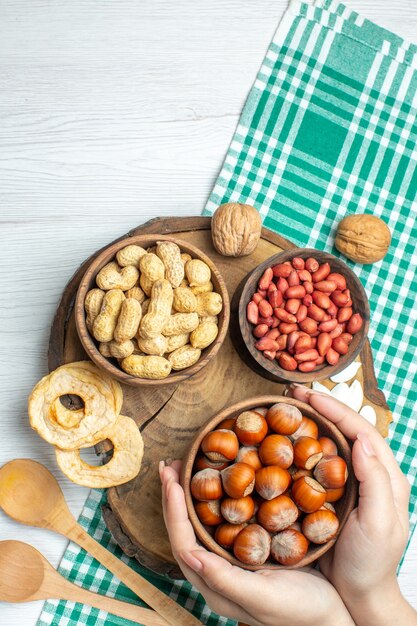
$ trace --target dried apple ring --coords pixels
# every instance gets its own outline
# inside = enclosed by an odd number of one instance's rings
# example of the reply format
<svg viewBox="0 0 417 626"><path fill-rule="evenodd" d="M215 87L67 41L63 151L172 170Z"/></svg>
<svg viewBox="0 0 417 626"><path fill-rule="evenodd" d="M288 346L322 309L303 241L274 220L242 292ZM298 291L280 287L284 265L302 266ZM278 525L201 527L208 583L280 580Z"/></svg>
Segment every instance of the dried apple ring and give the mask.
<svg viewBox="0 0 417 626"><path fill-rule="evenodd" d="M109 389L114 396L116 414L119 415L122 408L123 400L123 392L120 384L98 368L95 364L90 361L81 361L65 364L68 371L79 368L89 371L102 379L103 383L106 383ZM60 397L58 397L53 404L54 419L62 426L69 429L76 427L85 415L84 407L77 409L70 409L61 403Z"/></svg>
<svg viewBox="0 0 417 626"><path fill-rule="evenodd" d="M87 370L96 375L100 377L101 380L107 384L111 392L113 393L115 401L115 410L118 416L121 412L123 401L123 393L122 388L119 382L112 378L104 371L98 368L93 362L89 361L80 361L67 364L67 368L79 368Z"/></svg>
<svg viewBox="0 0 417 626"><path fill-rule="evenodd" d="M114 393L115 387L109 383L109 377L103 377L99 369L76 363L61 366L40 381L35 387L29 397L28 408L30 423L32 427L43 438L50 443L65 449L73 449L92 446L107 437L118 417L118 410L121 404L118 392ZM73 412L62 406L59 402L59 397L72 394L78 396L84 401L83 415L77 412L77 416L67 416Z"/></svg>
<svg viewBox="0 0 417 626"><path fill-rule="evenodd" d="M68 429L77 427L80 421L85 417L85 413L84 408L74 410L66 407L61 403L60 397L55 400L53 404L52 409L54 416L55 421L63 427Z"/></svg>
<svg viewBox="0 0 417 626"><path fill-rule="evenodd" d="M77 484L93 488L106 488L122 484L132 479L139 473L143 455L143 440L140 432L134 420L124 415L119 415L112 432L107 435L114 447L113 456L107 464L100 466L92 466L81 459L79 450L63 450L55 447L57 463L64 474L72 481Z"/></svg>

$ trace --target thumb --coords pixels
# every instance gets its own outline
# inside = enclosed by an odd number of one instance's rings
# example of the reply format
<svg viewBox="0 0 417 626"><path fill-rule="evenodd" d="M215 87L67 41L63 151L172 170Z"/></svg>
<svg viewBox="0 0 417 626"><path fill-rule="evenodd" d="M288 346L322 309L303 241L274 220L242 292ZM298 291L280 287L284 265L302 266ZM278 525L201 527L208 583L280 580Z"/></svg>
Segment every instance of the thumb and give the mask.
<svg viewBox="0 0 417 626"><path fill-rule="evenodd" d="M199 575L203 578L208 587L220 595L230 600L239 605L243 605L246 611L256 614L259 610L259 604L262 582L265 586L265 579L262 580L257 574L234 566L224 559L215 554L201 550L195 550L190 553L192 556L192 562L188 560L187 555L184 555L184 559L190 567L197 571Z"/></svg>
<svg viewBox="0 0 417 626"><path fill-rule="evenodd" d="M352 452L352 461L355 474L359 482L359 498L358 515L360 524L374 531L381 527L381 524L387 519L389 512L394 510L394 500L389 473L385 467L380 461L376 455L370 440L366 434L362 433L358 433Z"/></svg>

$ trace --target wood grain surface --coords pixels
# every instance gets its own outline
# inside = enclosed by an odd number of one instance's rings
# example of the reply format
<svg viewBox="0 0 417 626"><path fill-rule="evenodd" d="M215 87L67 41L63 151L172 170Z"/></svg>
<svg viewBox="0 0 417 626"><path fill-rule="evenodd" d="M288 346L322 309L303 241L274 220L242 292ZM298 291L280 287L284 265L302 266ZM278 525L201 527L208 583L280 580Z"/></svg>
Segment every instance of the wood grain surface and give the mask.
<svg viewBox="0 0 417 626"><path fill-rule="evenodd" d="M245 100L273 34L287 4L286 0L257 0L256 4L241 0L215 0L197 5L190 0L156 0L105 2L98 0L55 0L0 0L0 207L0 264L2 271L2 304L0 311L1 435L0 464L14 457L33 457L45 464L57 475L74 514L78 515L89 490L72 484L58 471L53 450L29 428L25 400L36 381L47 372L47 348L51 322L64 287L81 261L105 244L151 218L166 215L194 215L201 212L215 180ZM417 3L410 0L349 0L349 6L411 41L417 31ZM0 514L1 539L16 538L33 543L56 567L64 550L66 541L47 532L19 525ZM417 535L408 550L399 578L404 595L417 607ZM3 624L33 626L41 609L41 602L24 605L0 605L0 620Z"/></svg>
<svg viewBox="0 0 417 626"><path fill-rule="evenodd" d="M281 395L286 385L274 380L268 380L252 367L248 367L246 353L240 341L230 340L240 326L236 313L231 317L230 330L216 357L206 367L189 379L176 384L155 387L143 385L136 387L124 384L123 413L135 419L143 436L145 451L139 475L131 481L107 491L108 504L105 508L105 520L115 539L125 552L158 573L182 577L172 555L162 515L160 483L158 477L158 464L161 459L183 459L197 432L214 415L237 401L267 394ZM192 243L211 259L220 273L231 298L241 284L244 277L266 259L281 252L296 250L294 244L263 227L261 239L253 254L240 258L225 257L215 252L211 237L211 217L197 217L155 219L129 233L132 239L141 234L174 235L186 243ZM50 369L83 358L84 352L73 320L79 313L77 290L79 280L84 282L84 263L65 289L55 317L61 322L53 321L50 339ZM369 349L363 359L359 375L366 402L369 395L379 400L374 405L377 415L377 428L385 437L392 417L383 395L378 393L371 353ZM99 452L108 452L108 441L97 445ZM166 387L170 391L158 397L153 393ZM96 263L95 258L90 264L93 269ZM327 385L332 386L331 381L326 380Z"/></svg>

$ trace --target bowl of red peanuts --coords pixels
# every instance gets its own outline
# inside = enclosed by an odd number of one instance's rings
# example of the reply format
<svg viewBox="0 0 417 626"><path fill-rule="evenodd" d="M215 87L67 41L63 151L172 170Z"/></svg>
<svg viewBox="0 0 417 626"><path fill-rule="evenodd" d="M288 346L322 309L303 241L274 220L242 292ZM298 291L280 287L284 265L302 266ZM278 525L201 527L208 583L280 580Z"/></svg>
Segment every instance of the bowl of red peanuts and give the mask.
<svg viewBox="0 0 417 626"><path fill-rule="evenodd" d="M370 316L369 302L361 282L348 265L333 255L314 249L294 249L271 257L255 268L243 281L238 306L240 352L249 365L264 377L281 382L306 383L325 379L341 371L353 361L361 351L368 332Z"/></svg>
<svg viewBox="0 0 417 626"><path fill-rule="evenodd" d="M225 409L210 419L197 434L183 462L181 479L189 517L198 538L205 547L234 564L249 570L305 567L319 558L332 547L357 501L358 485L352 468L350 445L338 428L308 405L293 399L280 396L261 396L243 401Z"/></svg>

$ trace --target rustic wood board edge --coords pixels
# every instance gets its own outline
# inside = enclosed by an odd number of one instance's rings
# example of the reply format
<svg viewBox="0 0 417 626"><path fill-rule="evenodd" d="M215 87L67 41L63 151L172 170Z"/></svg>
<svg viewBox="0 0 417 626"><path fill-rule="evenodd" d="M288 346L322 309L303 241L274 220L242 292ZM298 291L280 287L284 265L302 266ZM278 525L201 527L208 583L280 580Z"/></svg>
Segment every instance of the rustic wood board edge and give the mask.
<svg viewBox="0 0 417 626"><path fill-rule="evenodd" d="M182 576L180 570L174 566L157 559L154 555L150 555L144 547L132 542L128 532L123 525L117 510L117 493L115 488L108 490L108 503L103 508L103 517L107 526L117 543L127 555L135 558L143 565L160 574L167 574L174 578ZM52 323L48 353L48 367L50 372L63 363L66 329L72 310L78 285L91 260L100 253L102 249L111 244L107 244L103 248L92 254L76 271L66 286ZM167 234L188 231L210 230L211 226L211 217L196 216L194 217L171 217L155 218L117 238L113 243L123 238L140 234L152 233ZM364 370L371 374L363 380L364 393L365 397L391 415L383 393L378 387L374 371L372 354L369 342L367 339L360 356ZM268 229L262 228L262 238L284 250L297 249L294 244ZM387 424L391 420L387 416Z"/></svg>

